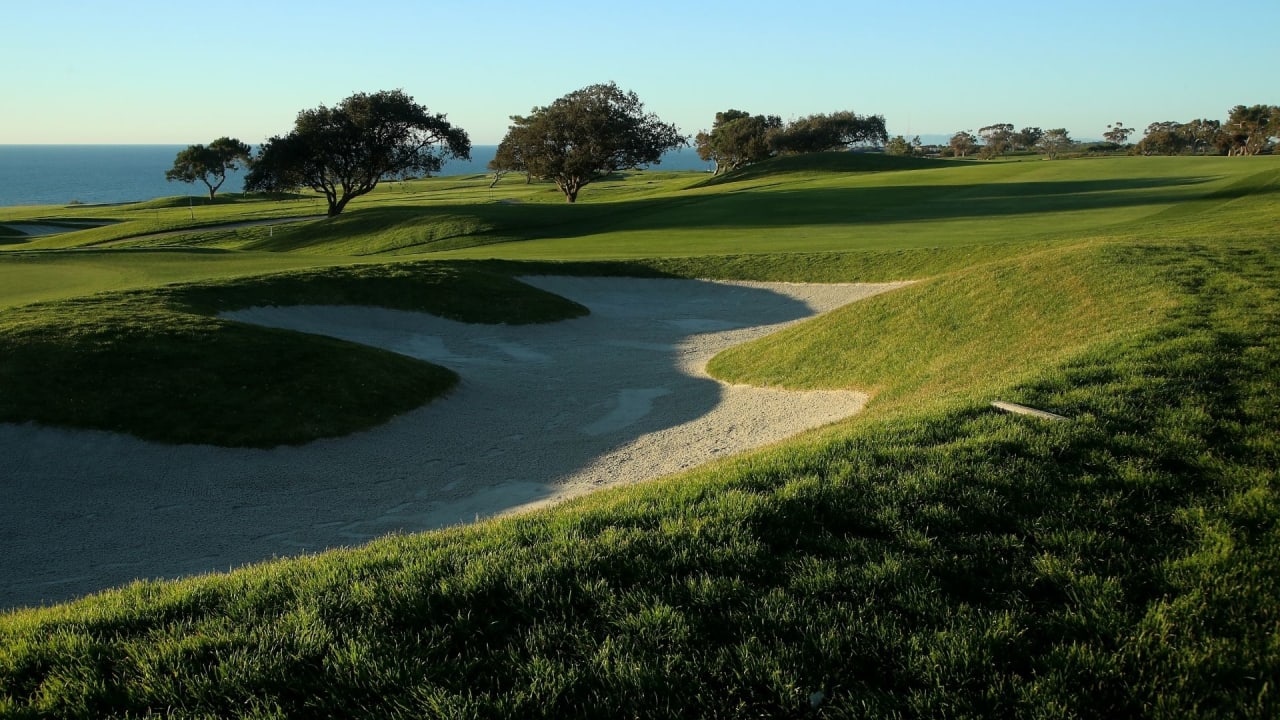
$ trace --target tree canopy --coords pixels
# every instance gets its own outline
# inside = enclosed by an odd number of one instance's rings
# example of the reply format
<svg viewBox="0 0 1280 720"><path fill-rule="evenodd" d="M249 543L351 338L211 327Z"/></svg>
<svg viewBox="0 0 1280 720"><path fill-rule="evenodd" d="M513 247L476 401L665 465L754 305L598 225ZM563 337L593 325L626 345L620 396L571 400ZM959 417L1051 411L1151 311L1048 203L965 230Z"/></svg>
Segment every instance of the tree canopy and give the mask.
<svg viewBox="0 0 1280 720"><path fill-rule="evenodd" d="M954 134L950 139L948 143L954 155L958 157L964 157L978 147L978 138L970 132L966 131L961 131Z"/></svg>
<svg viewBox="0 0 1280 720"><path fill-rule="evenodd" d="M1267 148L1272 137L1280 136L1280 106L1260 105L1245 106L1237 105L1230 110L1227 123L1221 129L1230 136L1228 155L1257 155Z"/></svg>
<svg viewBox="0 0 1280 720"><path fill-rule="evenodd" d="M889 139L884 148L884 152L889 155L900 156L909 156L917 154L921 150L922 142L918 135L909 140L900 134Z"/></svg>
<svg viewBox="0 0 1280 720"><path fill-rule="evenodd" d="M1160 121L1149 124L1145 131L1144 136L1135 147L1136 151L1144 155L1163 154L1172 155L1180 153L1189 146L1189 139L1183 128L1183 124L1175 121Z"/></svg>
<svg viewBox="0 0 1280 720"><path fill-rule="evenodd" d="M1135 145L1135 151L1144 155L1194 153L1216 153L1228 155L1255 155L1270 150L1274 138L1280 137L1280 106L1269 105L1237 106L1230 109L1228 120L1224 123L1218 120L1196 119L1189 122L1165 121L1152 123L1147 127L1143 138Z"/></svg>
<svg viewBox="0 0 1280 720"><path fill-rule="evenodd" d="M1030 150L1037 147L1045 133L1041 128L1032 126L1033 127L1025 127L1010 136L1012 146L1016 149L1025 150Z"/></svg>
<svg viewBox="0 0 1280 720"><path fill-rule="evenodd" d="M984 158L989 158L1001 155L1008 151L1013 142L1014 130L1014 125L1010 123L996 123L979 129L978 133L983 142L979 155Z"/></svg>
<svg viewBox="0 0 1280 720"><path fill-rule="evenodd" d="M1062 153L1071 148L1074 143L1065 127L1045 130L1035 146L1050 159L1055 159Z"/></svg>
<svg viewBox="0 0 1280 720"><path fill-rule="evenodd" d="M884 144L889 140L884 117L879 115L862 116L849 111L840 111L830 114L817 114L803 117L789 123L775 136L774 145L775 150L782 153L807 153L846 149L859 144Z"/></svg>
<svg viewBox="0 0 1280 720"><path fill-rule="evenodd" d="M236 139L228 137L220 137L206 146L201 144L191 145L176 154L173 167L165 172L165 180L193 183L198 180L204 183L208 189L209 198L214 199L217 190L225 183L227 172L237 170L250 160L251 148L246 144Z"/></svg>
<svg viewBox="0 0 1280 720"><path fill-rule="evenodd" d="M491 169L524 171L535 177L554 181L569 203L575 202L581 189L593 181L619 170L659 163L664 152L687 145L687 140L674 125L662 122L656 115L646 112L636 93L622 90L613 83L592 85L565 95L547 106L534 108L528 116L512 116L509 130L500 145Z"/></svg>
<svg viewBox="0 0 1280 720"><path fill-rule="evenodd" d="M382 179L439 171L447 157L469 159L471 145L466 132L449 124L443 114L432 114L401 90L354 94L332 108L324 106L299 112L293 130L286 135L272 137L260 150L246 179L246 190L279 191L308 187L326 195L329 216L339 215L350 200L373 190Z"/></svg>
<svg viewBox="0 0 1280 720"><path fill-rule="evenodd" d="M715 174L732 171L744 165L769 158L774 154L773 143L775 135L784 127L781 118L777 116L753 115L743 111L733 109L717 113L711 132L699 132L694 141L700 158L715 163Z"/></svg>
<svg viewBox="0 0 1280 720"><path fill-rule="evenodd" d="M1127 127L1121 122L1107 125L1108 129L1102 136L1108 142L1113 143L1118 146L1123 145L1127 142L1128 137L1135 131L1135 128Z"/></svg>
<svg viewBox="0 0 1280 720"><path fill-rule="evenodd" d="M711 132L702 131L696 137L695 142L700 158L716 163L715 173L725 172L781 154L798 154L847 149L853 146L883 144L889 141L884 118L878 115L864 116L848 111L805 116L785 124L777 115L752 115L739 109L717 113Z"/></svg>

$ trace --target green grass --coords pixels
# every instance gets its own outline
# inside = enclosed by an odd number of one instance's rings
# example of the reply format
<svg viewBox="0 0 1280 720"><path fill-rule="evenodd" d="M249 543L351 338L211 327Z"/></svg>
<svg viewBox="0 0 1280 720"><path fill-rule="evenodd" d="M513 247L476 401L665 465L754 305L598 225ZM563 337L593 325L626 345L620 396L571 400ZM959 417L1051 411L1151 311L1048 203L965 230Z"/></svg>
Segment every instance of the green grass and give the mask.
<svg viewBox="0 0 1280 720"><path fill-rule="evenodd" d="M507 223L460 239L510 238L467 253L558 262L445 266L449 271L500 279L516 272L599 272L801 280L922 279L913 286L856 304L718 357L712 370L733 380L798 387L857 387L875 392L866 414L778 446L653 483L604 492L534 514L176 582L140 583L60 606L0 616L0 714L18 717L186 716L555 717L742 717L1273 717L1280 713L1280 405L1280 261L1274 247L1280 224L1276 159L1117 158L1060 162L966 163L880 173L796 168L702 188L630 177L559 218L561 238L480 207L470 215ZM196 327L212 309L283 295L306 298L365 291L389 271L373 264L362 279L339 270L116 293L71 302L126 304L142 297ZM402 250L415 245L369 218L414 222L411 214L375 198L351 218L355 237L334 236L310 249L336 244ZM987 404L998 398L1054 410L1071 421L1050 423L995 413ZM13 307L0 318L82 316L87 325L102 308ZM795 239L798 227L846 238L840 248ZM425 199L423 227L438 225L437 206ZM385 287L362 299L390 303L398 291ZM637 263L582 263L649 253ZM467 202L440 201L451 216ZM429 262L403 271L431 274Z"/></svg>
<svg viewBox="0 0 1280 720"><path fill-rule="evenodd" d="M1095 242L1031 252L978 264L930 278L912 286L842 308L819 319L729 350L714 359L708 371L726 381L757 385L780 385L799 389L852 388L873 392L877 403L927 403L946 396L978 397L1015 383L1090 346L1122 336L1163 317L1174 300L1160 285L1148 262L1127 262L1133 249Z"/></svg>
<svg viewBox="0 0 1280 720"><path fill-rule="evenodd" d="M142 289L178 282L203 281L350 263L351 258L308 256L280 253L235 253L213 250L204 251L185 248L150 250L79 250L72 252L24 252L0 253L0 309L33 303L72 298L103 292Z"/></svg>
<svg viewBox="0 0 1280 720"><path fill-rule="evenodd" d="M1034 159L1006 162L919 161L835 154L811 159L789 158L708 184L705 173L640 172L595 184L576 206L566 206L553 186L508 178L491 191L488 177L438 178L388 186L356 201L342 217L294 226L194 232L185 238L147 238L140 235L194 225L315 213L315 199L237 202L196 209L196 222L182 206L92 209L85 212L122 221L112 226L30 241L17 247L30 249L93 246L178 246L351 256L356 255L444 253L454 257L553 260L645 259L787 252L819 253L1063 242L1099 234L1109 236L1144 225L1165 212L1216 201L1242 180L1242 168L1248 168L1275 192L1275 158L1104 158L1059 163Z"/></svg>
<svg viewBox="0 0 1280 720"><path fill-rule="evenodd" d="M155 441L258 447L300 443L367 429L443 394L458 380L452 371L390 352L318 336L259 327L218 319L216 313L261 305L314 304L371 305L426 312L469 322L542 323L585 313L580 306L505 277L465 266L419 263L351 266L102 294L12 308L0 317L0 421L38 423L124 432Z"/></svg>

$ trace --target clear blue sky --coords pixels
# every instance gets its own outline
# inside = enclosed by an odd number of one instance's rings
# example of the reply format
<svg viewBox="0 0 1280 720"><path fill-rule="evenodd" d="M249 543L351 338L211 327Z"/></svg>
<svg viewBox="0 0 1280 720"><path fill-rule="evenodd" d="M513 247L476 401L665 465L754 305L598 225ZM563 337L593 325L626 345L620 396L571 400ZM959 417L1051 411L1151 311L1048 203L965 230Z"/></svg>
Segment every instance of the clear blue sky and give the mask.
<svg viewBox="0 0 1280 720"><path fill-rule="evenodd" d="M253 144L288 131L298 110L337 102L354 92L401 88L469 133L474 144L496 144L507 129L507 118L592 83L611 81L638 93L646 108L690 134L709 127L716 111L733 108L788 117L841 110L884 115L892 134L949 134L998 122L1068 129L1075 138L1098 138L1114 120L1141 129L1152 121L1224 118L1233 104L1280 103L1280 0L1234 0L1222 6L1199 2L963 2L651 1L641 3L488 1L469 2L233 0L200 3L4 0L0 106L0 143L197 143L227 134Z"/></svg>

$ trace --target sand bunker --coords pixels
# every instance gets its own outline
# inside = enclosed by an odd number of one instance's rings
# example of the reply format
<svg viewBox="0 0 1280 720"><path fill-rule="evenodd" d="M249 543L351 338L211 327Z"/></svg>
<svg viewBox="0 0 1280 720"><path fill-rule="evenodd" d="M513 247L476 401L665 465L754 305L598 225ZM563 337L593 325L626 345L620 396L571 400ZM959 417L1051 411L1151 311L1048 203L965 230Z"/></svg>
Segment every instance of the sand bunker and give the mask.
<svg viewBox="0 0 1280 720"><path fill-rule="evenodd" d="M639 482L772 442L854 414L866 398L853 392L795 392L721 384L705 375L705 364L715 353L804 318L899 285L811 285L627 279L538 277L525 281L588 306L591 316L542 326L468 325L417 313L358 307L255 308L226 315L240 321L330 335L436 362L458 371L463 381L450 395L365 433L300 446L261 450L159 445L111 433L0 424L0 486L3 490L0 607L59 601L142 577L170 577L229 569L249 562L361 543L389 532L427 530L562 499L608 485Z"/></svg>

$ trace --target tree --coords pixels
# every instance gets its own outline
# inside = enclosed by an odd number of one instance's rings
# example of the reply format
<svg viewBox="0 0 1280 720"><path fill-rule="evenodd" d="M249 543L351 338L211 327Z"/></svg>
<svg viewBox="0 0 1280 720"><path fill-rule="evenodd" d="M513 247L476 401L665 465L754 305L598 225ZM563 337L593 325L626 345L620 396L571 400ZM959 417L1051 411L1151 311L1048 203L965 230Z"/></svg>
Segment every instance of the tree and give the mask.
<svg viewBox="0 0 1280 720"><path fill-rule="evenodd" d="M1024 127L1019 131L1010 135L1009 140L1011 147L1018 150L1031 150L1036 147L1044 133L1042 129L1038 127Z"/></svg>
<svg viewBox="0 0 1280 720"><path fill-rule="evenodd" d="M751 115L743 111L732 109L717 113L711 132L699 132L695 138L695 146L701 159L715 163L714 173L729 172L745 165L769 158L774 154L773 143L774 135L783 128L781 118L777 116Z"/></svg>
<svg viewBox="0 0 1280 720"><path fill-rule="evenodd" d="M192 183L198 180L206 185L211 200L225 181L227 172L237 170L249 162L251 149L248 145L236 139L224 136L215 140L207 146L199 144L189 146L177 154L172 168L165 172L165 180Z"/></svg>
<svg viewBox="0 0 1280 720"><path fill-rule="evenodd" d="M980 128L978 133L983 141L980 157L989 158L1001 155L1008 151L1012 141L1014 126L1009 123L999 123Z"/></svg>
<svg viewBox="0 0 1280 720"><path fill-rule="evenodd" d="M645 112L636 94L619 89L614 83L592 85L565 95L548 106L534 108L529 116L512 116L512 123L500 147L507 145L506 162L515 166L506 169L522 169L535 177L553 180L569 202L574 204L582 187L617 170L658 163L665 152L689 144L674 125L664 123L654 114Z"/></svg>
<svg viewBox="0 0 1280 720"><path fill-rule="evenodd" d="M954 134L949 141L949 145L955 156L964 157L978 147L978 137L967 131L961 131Z"/></svg>
<svg viewBox="0 0 1280 720"><path fill-rule="evenodd" d="M248 191L279 191L307 187L326 195L329 217L339 215L351 199L372 191L381 180L439 171L446 158L470 158L470 141L464 130L452 126L442 114L432 114L401 90L354 94L332 108L324 106L298 113L293 130L286 135L272 137L260 150L244 183Z"/></svg>
<svg viewBox="0 0 1280 720"><path fill-rule="evenodd" d="M803 117L789 123L779 132L774 135L774 148L780 153L810 153L844 149L861 144L884 144L889 140L884 117L879 115L864 116L848 111L840 111L832 114L819 114Z"/></svg>
<svg viewBox="0 0 1280 720"><path fill-rule="evenodd" d="M907 156L913 154L915 146L902 135L897 135L890 139L885 146L885 153L889 155L900 156ZM919 140L918 135L915 140Z"/></svg>
<svg viewBox="0 0 1280 720"><path fill-rule="evenodd" d="M1120 122L1107 125L1108 129L1102 136L1108 142L1113 143L1118 146L1122 146L1126 143L1128 138L1135 130L1134 128L1126 127Z"/></svg>
<svg viewBox="0 0 1280 720"><path fill-rule="evenodd" d="M1221 122L1217 120L1195 119L1179 127L1182 140L1194 153L1202 153L1219 152L1226 154L1236 139L1223 131Z"/></svg>
<svg viewBox="0 0 1280 720"><path fill-rule="evenodd" d="M1280 136L1280 106L1256 105L1251 106L1237 105L1230 110L1227 123L1223 126L1223 130L1232 136L1234 140L1230 147L1228 155L1257 155L1267 148L1272 136Z"/></svg>
<svg viewBox="0 0 1280 720"><path fill-rule="evenodd" d="M1164 121L1150 123L1145 131L1143 139L1137 143L1135 150L1144 155L1155 155L1159 154L1174 155L1181 153L1188 147L1189 143L1181 123L1174 121Z"/></svg>
<svg viewBox="0 0 1280 720"><path fill-rule="evenodd" d="M1037 148L1041 150L1049 159L1056 159L1058 155L1066 151L1072 147L1073 142L1069 136L1068 131L1064 128L1058 128L1056 129L1050 129L1045 131L1037 144Z"/></svg>
<svg viewBox="0 0 1280 720"><path fill-rule="evenodd" d="M489 188L496 186L503 176L509 172L524 172L526 176L526 184L532 183L532 177L523 161L522 150L523 143L517 132L512 129L499 145L496 150L494 158L488 163L488 169L494 173L494 179Z"/></svg>

